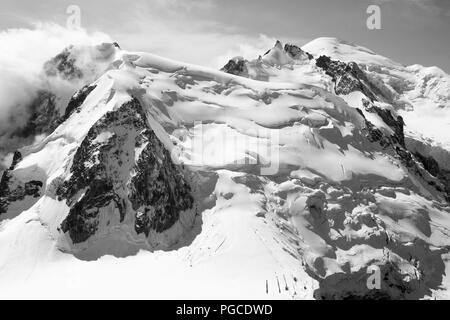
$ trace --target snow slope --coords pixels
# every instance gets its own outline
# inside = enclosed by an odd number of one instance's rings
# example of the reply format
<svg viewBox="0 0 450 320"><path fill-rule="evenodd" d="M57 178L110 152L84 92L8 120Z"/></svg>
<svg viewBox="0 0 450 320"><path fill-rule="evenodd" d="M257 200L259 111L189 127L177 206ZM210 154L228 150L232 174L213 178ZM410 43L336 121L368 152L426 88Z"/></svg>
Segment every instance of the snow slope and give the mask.
<svg viewBox="0 0 450 320"><path fill-rule="evenodd" d="M370 80L379 85L388 99L396 103L397 111L405 119L407 136L415 140L419 140L426 144L432 144L439 148L450 151L450 137L448 133L450 129L449 115L450 105L450 76L437 67L426 67L419 65L404 66L387 58L377 54L366 48L333 38L317 38L301 48L316 56L325 55L338 60L346 62L354 61L363 69Z"/></svg>
<svg viewBox="0 0 450 320"><path fill-rule="evenodd" d="M448 96L448 76L433 68L403 67L364 48L322 37L302 48L312 56L277 43L267 54L253 61L244 61L243 76L174 61L146 53L117 50L106 72L90 85L91 89L59 126L39 143L19 149L21 157L2 178L0 206L5 212L0 214L0 298L269 298L273 299L408 298L448 297L448 254L449 207L441 180L431 174L403 143L400 115L405 118L407 137L423 144L426 138L447 150L445 138L408 119L420 111L422 101L433 110L445 110ZM364 106L365 93L358 91L337 95L333 79L317 65L315 58L323 54L345 62L356 61L370 82L382 83L380 96L369 106ZM381 289L371 291L365 283L374 265L382 274ZM28 192L32 180L42 183L38 191Z"/></svg>

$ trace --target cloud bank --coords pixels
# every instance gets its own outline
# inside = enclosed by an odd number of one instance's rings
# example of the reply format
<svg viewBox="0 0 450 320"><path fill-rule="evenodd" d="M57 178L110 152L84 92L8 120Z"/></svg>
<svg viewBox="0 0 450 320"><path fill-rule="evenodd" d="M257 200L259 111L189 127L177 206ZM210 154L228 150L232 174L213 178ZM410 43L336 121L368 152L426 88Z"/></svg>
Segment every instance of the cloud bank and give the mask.
<svg viewBox="0 0 450 320"><path fill-rule="evenodd" d="M276 37L257 33L248 33L231 23L225 24L217 20L218 2L210 0L195 0L191 1L179 0L148 0L144 1L136 1L127 8L126 15L117 14L118 23L108 23L107 30L122 47L128 50L144 51L181 61L216 68L220 68L227 63L230 58L239 55L249 59L254 59L263 54L275 44ZM301 44L307 40L304 39L278 39L293 41Z"/></svg>
<svg viewBox="0 0 450 320"><path fill-rule="evenodd" d="M43 64L70 45L85 46L91 46L111 40L108 35L101 33L88 33L82 29L76 30L70 30L55 24L38 24L32 29L10 29L0 32L0 42L2 46L0 52L0 169L7 153L13 151L20 143L20 138L10 136L14 131L24 126L30 117L30 104L36 97L39 90L45 90L72 93L80 88L75 88L76 84L61 80L56 77L49 79L43 72Z"/></svg>

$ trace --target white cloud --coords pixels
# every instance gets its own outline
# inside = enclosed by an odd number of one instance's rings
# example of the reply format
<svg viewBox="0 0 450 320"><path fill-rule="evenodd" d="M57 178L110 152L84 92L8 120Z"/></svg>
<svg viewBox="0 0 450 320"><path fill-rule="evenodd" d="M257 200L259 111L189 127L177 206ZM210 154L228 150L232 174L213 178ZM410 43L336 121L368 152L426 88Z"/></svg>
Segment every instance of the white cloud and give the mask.
<svg viewBox="0 0 450 320"><path fill-rule="evenodd" d="M54 24L39 24L33 29L10 29L0 32L0 43L2 44L0 52L0 172L3 167L10 165L10 153L25 143L31 143L35 137L26 139L15 136L11 138L11 133L24 126L30 117L30 106L38 91L44 89L61 93L61 104L66 103L68 98L79 88L78 83L70 83L56 77L50 79L44 76L42 69L44 63L61 52L65 48L70 45L89 46L98 44L110 40L107 35L100 33L88 33L83 30L70 30Z"/></svg>
<svg viewBox="0 0 450 320"><path fill-rule="evenodd" d="M44 82L41 71L44 63L52 57L59 53L70 44L81 45L93 45L109 40L109 36L99 33L89 34L82 30L70 30L54 24L41 24L32 29L10 29L0 32L0 42L2 46L0 54L0 135L13 128L22 126L28 120L27 106L35 96L37 90L42 89Z"/></svg>
<svg viewBox="0 0 450 320"><path fill-rule="evenodd" d="M124 49L150 52L177 60L216 68L220 67L235 55L241 55L251 58L255 58L273 46L275 39L269 36L245 34L241 30L231 26L222 24L211 18L211 13L217 10L215 1L207 0L182 1L178 0L153 0L143 3L135 3L132 12L133 19L127 19L127 30L119 26L112 28L111 33Z"/></svg>
<svg viewBox="0 0 450 320"><path fill-rule="evenodd" d="M277 39L263 34L260 34L258 37L254 38L241 39L241 41L231 43L229 49L215 59L214 65L217 67L222 67L232 58L239 56L243 57L248 60L252 60L257 58L260 54L262 56L267 50L273 47Z"/></svg>

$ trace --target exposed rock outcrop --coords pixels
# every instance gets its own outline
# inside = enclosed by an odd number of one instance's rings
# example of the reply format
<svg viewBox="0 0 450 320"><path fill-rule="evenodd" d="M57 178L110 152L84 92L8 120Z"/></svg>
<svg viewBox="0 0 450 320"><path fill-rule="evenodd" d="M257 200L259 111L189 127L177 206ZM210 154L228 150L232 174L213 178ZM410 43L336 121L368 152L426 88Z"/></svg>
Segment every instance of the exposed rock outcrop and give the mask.
<svg viewBox="0 0 450 320"><path fill-rule="evenodd" d="M56 97L53 93L46 91L39 91L35 100L31 104L29 108L30 117L24 127L11 134L22 138L33 137L40 134L50 134L59 124L60 115L56 103Z"/></svg>
<svg viewBox="0 0 450 320"><path fill-rule="evenodd" d="M81 69L77 67L75 63L76 61L75 57L72 56L72 52L73 46L68 46L70 47L65 48L62 52L51 59L44 64L44 71L47 76L56 76L58 75L67 80L79 79L83 77L83 73Z"/></svg>
<svg viewBox="0 0 450 320"><path fill-rule="evenodd" d="M353 62L347 63L336 60L332 60L330 57L322 55L316 61L316 65L325 71L325 73L331 77L335 84L335 90L336 94L341 94L345 95L355 91L360 91L366 95L371 100L377 100L375 96L383 96L382 92L371 83L363 72L359 67L357 63Z"/></svg>
<svg viewBox="0 0 450 320"><path fill-rule="evenodd" d="M86 98L96 87L96 85L86 85L72 96L66 108L65 113L60 122L62 122L69 118L72 113L78 110L81 105L82 105Z"/></svg>
<svg viewBox="0 0 450 320"><path fill-rule="evenodd" d="M399 144L401 147L406 148L405 144L404 127L404 122L402 116L393 116L390 110L378 107L374 104L369 101L364 99L363 102L366 111L376 113L395 133L391 136L395 143Z"/></svg>
<svg viewBox="0 0 450 320"><path fill-rule="evenodd" d="M14 202L24 200L26 196L30 196L34 198L40 197L40 191L43 185L42 181L32 180L24 183L16 179L12 176L11 171L14 170L15 166L21 161L22 157L20 151L15 151L13 158L12 163L9 169L4 171L1 177L0 182L0 215L7 212L9 205Z"/></svg>
<svg viewBox="0 0 450 320"><path fill-rule="evenodd" d="M440 168L439 164L433 157L424 155L416 151L414 154L417 159L421 162L424 167L430 174L434 176L440 180L444 187L444 193L445 191L447 201L450 202L450 171L445 169Z"/></svg>
<svg viewBox="0 0 450 320"><path fill-rule="evenodd" d="M68 233L74 244L84 242L94 235L99 228L105 229L122 224L131 224L137 234L144 233L147 237L151 230L160 233L170 228L178 219L181 211L193 208L193 199L190 186L185 179L181 168L173 164L169 153L148 124L146 115L137 99L124 104L116 110L107 113L92 127L74 156L70 179L65 181L57 190L58 199L66 199L71 211L61 225L61 230Z"/></svg>
<svg viewBox="0 0 450 320"><path fill-rule="evenodd" d="M244 59L240 57L236 57L238 58L231 59L221 70L221 71L232 74L237 75L246 75L248 72L246 65L246 63Z"/></svg>
<svg viewBox="0 0 450 320"><path fill-rule="evenodd" d="M284 51L288 53L293 59L300 59L304 57L306 57L310 60L314 59L313 58L313 56L307 52L304 51L299 47L293 44L285 44L284 49Z"/></svg>

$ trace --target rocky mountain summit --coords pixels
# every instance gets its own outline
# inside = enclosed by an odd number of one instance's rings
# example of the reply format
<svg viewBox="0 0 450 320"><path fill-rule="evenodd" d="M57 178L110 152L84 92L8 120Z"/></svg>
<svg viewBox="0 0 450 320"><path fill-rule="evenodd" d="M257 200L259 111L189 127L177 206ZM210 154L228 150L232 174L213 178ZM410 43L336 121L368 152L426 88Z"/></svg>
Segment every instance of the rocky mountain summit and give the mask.
<svg viewBox="0 0 450 320"><path fill-rule="evenodd" d="M138 235L144 233L148 238L150 231L161 233L173 226L179 219L180 213L193 208L193 199L190 186L185 180L181 169L174 165L169 154L147 123L145 113L137 99L124 104L116 110L107 113L93 125L74 156L70 179L63 182L56 191L59 200L65 200L70 207L68 215L61 225L62 232L68 232L73 243L83 242L98 232L99 228L103 229L110 228L128 218ZM84 194L80 197L79 193L83 190ZM102 211L106 211L103 216Z"/></svg>

